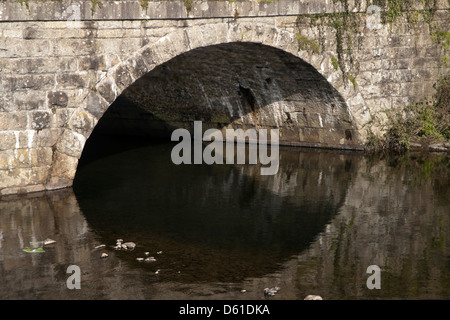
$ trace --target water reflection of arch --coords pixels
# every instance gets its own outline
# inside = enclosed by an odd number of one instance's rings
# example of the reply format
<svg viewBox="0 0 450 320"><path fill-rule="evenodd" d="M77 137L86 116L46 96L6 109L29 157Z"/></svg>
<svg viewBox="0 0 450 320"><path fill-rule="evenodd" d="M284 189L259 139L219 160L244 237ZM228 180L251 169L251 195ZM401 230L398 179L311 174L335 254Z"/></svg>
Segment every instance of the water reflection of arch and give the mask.
<svg viewBox="0 0 450 320"><path fill-rule="evenodd" d="M102 234L106 241L114 242L125 231L129 239L141 244L149 250L162 250L167 253L160 257L161 263L145 267L151 269L168 267L174 271L178 268L184 271L183 281L203 280L218 281L241 280L249 276L259 276L275 270L278 264L306 248L338 210L346 195L346 184L351 178L350 164L352 160L334 152L313 152L303 153L298 150L280 151L280 170L275 176L260 176L258 166L213 165L201 169L196 165L177 166L170 164L170 148L166 146L157 146L152 149L141 148L131 151L132 159L142 159L137 163L129 164L130 150L125 157L119 154L107 158L112 167L106 167L106 162L97 161L79 172L74 187L81 208L90 226ZM132 259L126 255L122 255L125 260ZM203 270L200 275L194 270ZM113 167L122 169L117 171Z"/></svg>

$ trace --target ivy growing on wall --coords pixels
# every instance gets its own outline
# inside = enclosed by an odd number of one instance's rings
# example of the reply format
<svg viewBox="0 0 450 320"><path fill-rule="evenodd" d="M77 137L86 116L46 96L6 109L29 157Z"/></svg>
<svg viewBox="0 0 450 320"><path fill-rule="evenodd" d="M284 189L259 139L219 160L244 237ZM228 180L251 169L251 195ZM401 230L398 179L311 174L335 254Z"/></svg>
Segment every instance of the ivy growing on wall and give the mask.
<svg viewBox="0 0 450 320"><path fill-rule="evenodd" d="M355 7L350 7L348 0L332 0L335 8L341 12L299 15L297 21L298 28L305 23L311 27L320 28L317 39L319 48L323 42L321 38L325 27L331 27L335 35L335 55L331 55L331 63L333 68L342 72L344 82L350 82L356 87L356 79L359 72L358 66L355 62L354 51L362 46L362 36L361 31L366 21L367 15L366 8L362 8L362 2L355 2ZM443 62L447 67L449 62L448 51L450 43L450 32L440 27L434 18L437 8L437 0L423 0L416 2L420 7L420 9L413 9L414 1L408 0L374 0L366 6L373 5L380 7L380 22L384 25L388 25L391 31L401 19L405 19L410 28L416 28L420 16L428 26L430 34L433 40L443 48ZM297 38L300 50L307 50L314 53L321 53L320 49L315 48L316 39L308 39L298 33Z"/></svg>

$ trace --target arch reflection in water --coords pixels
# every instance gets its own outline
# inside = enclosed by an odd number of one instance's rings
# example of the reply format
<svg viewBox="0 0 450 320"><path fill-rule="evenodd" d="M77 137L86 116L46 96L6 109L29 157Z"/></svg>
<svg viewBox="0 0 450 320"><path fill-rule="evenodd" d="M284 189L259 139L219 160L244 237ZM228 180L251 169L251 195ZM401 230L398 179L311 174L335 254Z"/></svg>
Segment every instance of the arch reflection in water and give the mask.
<svg viewBox="0 0 450 320"><path fill-rule="evenodd" d="M307 248L317 235L337 212L345 197L345 185L350 179L350 172L345 170L346 163L338 154L304 153L290 151L281 154L280 172L273 176L260 176L260 167L253 165L232 166L228 165L174 165L169 158L173 144L156 144L97 160L79 169L74 188L80 206L90 225L104 236L107 242L114 243L117 238L129 239L139 244L135 251L165 252L156 263L143 265L151 271L165 269L164 275L183 273L182 281L240 281L250 276L257 277L276 270L279 264ZM122 257L131 261L136 256L123 253Z"/></svg>

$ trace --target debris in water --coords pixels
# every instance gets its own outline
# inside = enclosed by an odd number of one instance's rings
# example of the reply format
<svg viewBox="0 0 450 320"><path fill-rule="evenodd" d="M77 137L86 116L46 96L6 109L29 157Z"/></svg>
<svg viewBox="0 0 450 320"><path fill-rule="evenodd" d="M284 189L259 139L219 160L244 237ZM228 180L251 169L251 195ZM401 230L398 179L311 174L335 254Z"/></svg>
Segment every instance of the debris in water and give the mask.
<svg viewBox="0 0 450 320"><path fill-rule="evenodd" d="M155 271L155 274L159 274L160 270L161 269L159 269Z"/></svg>
<svg viewBox="0 0 450 320"><path fill-rule="evenodd" d="M55 243L56 243L56 241L48 238L44 240L43 243L45 245L49 245Z"/></svg>
<svg viewBox="0 0 450 320"><path fill-rule="evenodd" d="M28 243L33 247L41 247L45 245L49 245L55 243L56 243L56 241L48 238L43 241L31 242Z"/></svg>
<svg viewBox="0 0 450 320"><path fill-rule="evenodd" d="M30 246L37 248L35 247L41 247L45 244L44 243L43 241L40 241L36 242L29 242Z"/></svg>
<svg viewBox="0 0 450 320"><path fill-rule="evenodd" d="M123 249L121 250L131 250L135 248L136 246L137 245L133 242L127 242L123 243L123 239L118 239L116 240L116 244L113 248L117 250Z"/></svg>
<svg viewBox="0 0 450 320"><path fill-rule="evenodd" d="M244 293L247 291L244 289L243 289L239 292Z"/></svg>
<svg viewBox="0 0 450 320"><path fill-rule="evenodd" d="M136 260L140 262L144 261L144 258L138 257L140 258L136 258Z"/></svg>
<svg viewBox="0 0 450 320"><path fill-rule="evenodd" d="M163 251L158 251L157 253L158 255L163 253Z"/></svg>
<svg viewBox="0 0 450 320"><path fill-rule="evenodd" d="M123 248L125 245L126 249L134 249L136 246L137 245L133 242L125 242L127 243L123 243L122 246Z"/></svg>
<svg viewBox="0 0 450 320"><path fill-rule="evenodd" d="M106 246L105 244L101 244L101 245L96 246L93 248L97 249L102 248Z"/></svg>
<svg viewBox="0 0 450 320"><path fill-rule="evenodd" d="M101 258L105 258L109 256L108 255L107 253L102 253Z"/></svg>
<svg viewBox="0 0 450 320"><path fill-rule="evenodd" d="M42 248L24 248L23 251L29 253L35 253L44 252L46 251Z"/></svg>
<svg viewBox="0 0 450 320"><path fill-rule="evenodd" d="M153 257L148 257L144 260L147 262L154 262L157 260Z"/></svg>
<svg viewBox="0 0 450 320"><path fill-rule="evenodd" d="M270 296L274 296L280 289L279 287L276 287L272 288L265 288L264 290L264 294Z"/></svg>
<svg viewBox="0 0 450 320"><path fill-rule="evenodd" d="M117 239L116 242L116 246L114 246L114 249L119 250L117 249L122 249L122 247L123 239Z"/></svg>

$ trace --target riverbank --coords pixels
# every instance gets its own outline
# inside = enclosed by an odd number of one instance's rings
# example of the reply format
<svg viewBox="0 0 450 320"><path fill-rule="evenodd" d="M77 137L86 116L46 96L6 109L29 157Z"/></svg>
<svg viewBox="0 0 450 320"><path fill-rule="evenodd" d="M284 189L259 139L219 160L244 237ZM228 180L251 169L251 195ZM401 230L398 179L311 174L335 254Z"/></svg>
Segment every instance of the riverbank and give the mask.
<svg viewBox="0 0 450 320"><path fill-rule="evenodd" d="M419 101L398 110L385 112L387 120L382 126L383 135L376 135L370 131L365 147L368 152L395 152L400 153L412 150L417 151L450 152L450 75L447 75L439 80L436 84L436 93L430 98L425 98Z"/></svg>

